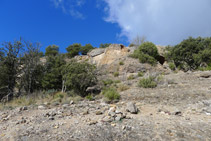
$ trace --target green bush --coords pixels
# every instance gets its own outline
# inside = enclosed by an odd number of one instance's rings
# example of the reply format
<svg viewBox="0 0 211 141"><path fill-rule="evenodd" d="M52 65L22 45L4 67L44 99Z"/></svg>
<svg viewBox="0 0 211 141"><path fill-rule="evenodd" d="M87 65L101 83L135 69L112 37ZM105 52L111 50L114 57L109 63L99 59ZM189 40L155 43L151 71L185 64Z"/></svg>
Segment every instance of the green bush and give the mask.
<svg viewBox="0 0 211 141"><path fill-rule="evenodd" d="M134 75L130 75L127 79L127 80L131 80L135 79Z"/></svg>
<svg viewBox="0 0 211 141"><path fill-rule="evenodd" d="M137 46L133 43L132 43L128 46L131 47Z"/></svg>
<svg viewBox="0 0 211 141"><path fill-rule="evenodd" d="M88 94L86 91L87 88L92 86L96 85L97 81L97 79L95 71L96 67L92 65L87 63L88 62L80 62L82 63L77 62L74 60L73 60L63 68L63 76L65 80L66 78L66 85L68 90L74 90L76 94L80 95L80 96L84 97Z"/></svg>
<svg viewBox="0 0 211 141"><path fill-rule="evenodd" d="M108 86L114 83L113 80L109 79L105 80L102 81L105 86Z"/></svg>
<svg viewBox="0 0 211 141"><path fill-rule="evenodd" d="M125 62L121 61L120 60L119 65L124 65L124 63Z"/></svg>
<svg viewBox="0 0 211 141"><path fill-rule="evenodd" d="M120 96L118 92L113 88L107 88L109 89L105 89L103 92L103 94L106 99L106 100L111 101L119 100L120 98Z"/></svg>
<svg viewBox="0 0 211 141"><path fill-rule="evenodd" d="M169 68L172 70L176 70L176 67L174 63L170 62L169 64Z"/></svg>
<svg viewBox="0 0 211 141"><path fill-rule="evenodd" d="M141 77L145 76L144 75L144 73L142 72L138 72L138 76Z"/></svg>
<svg viewBox="0 0 211 141"><path fill-rule="evenodd" d="M190 37L187 39L182 41L182 42L177 45L173 47L169 47L166 55L167 57L167 59L174 61L174 62L176 66L177 67L183 70L195 70L199 68L202 63L206 63L209 67L209 64L211 64L211 37L209 38L200 38L202 37L194 38Z"/></svg>
<svg viewBox="0 0 211 141"><path fill-rule="evenodd" d="M115 72L113 73L114 77L118 77L119 76L119 72Z"/></svg>
<svg viewBox="0 0 211 141"><path fill-rule="evenodd" d="M156 45L151 42L143 42L145 43L141 44L137 50L135 50L133 54L129 55L129 57L140 59L138 60L142 63L148 63L152 65L155 65L157 62L157 58L158 60L159 55Z"/></svg>
<svg viewBox="0 0 211 141"><path fill-rule="evenodd" d="M155 82L155 78L150 76L151 77L146 78L142 78L139 82L139 86L145 88L153 88L157 87L157 83Z"/></svg>
<svg viewBox="0 0 211 141"><path fill-rule="evenodd" d="M90 101L93 101L94 99L92 95L90 94L88 94L85 98Z"/></svg>

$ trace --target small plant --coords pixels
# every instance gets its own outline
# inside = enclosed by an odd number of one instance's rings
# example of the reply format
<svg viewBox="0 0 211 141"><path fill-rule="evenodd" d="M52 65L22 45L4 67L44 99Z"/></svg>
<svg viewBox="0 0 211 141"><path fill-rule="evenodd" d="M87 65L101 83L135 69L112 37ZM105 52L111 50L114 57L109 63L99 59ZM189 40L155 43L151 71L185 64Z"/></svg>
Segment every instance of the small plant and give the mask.
<svg viewBox="0 0 211 141"><path fill-rule="evenodd" d="M170 62L169 64L169 68L174 71L176 70L176 67L174 63Z"/></svg>
<svg viewBox="0 0 211 141"><path fill-rule="evenodd" d="M119 80L115 80L114 83L121 83L121 81Z"/></svg>
<svg viewBox="0 0 211 141"><path fill-rule="evenodd" d="M111 101L119 100L120 98L120 96L118 92L113 88L107 88L109 89L105 89L103 92L103 94L106 99L106 100Z"/></svg>
<svg viewBox="0 0 211 141"><path fill-rule="evenodd" d="M144 75L144 73L142 72L138 72L138 76L141 77L145 76Z"/></svg>
<svg viewBox="0 0 211 141"><path fill-rule="evenodd" d="M115 72L113 73L114 77L118 77L119 76L119 72Z"/></svg>
<svg viewBox="0 0 211 141"><path fill-rule="evenodd" d="M198 70L203 71L210 71L211 70L211 66L206 66L208 67L199 67Z"/></svg>
<svg viewBox="0 0 211 141"><path fill-rule="evenodd" d="M129 89L129 86L121 84L121 85L118 86L118 91L124 91Z"/></svg>
<svg viewBox="0 0 211 141"><path fill-rule="evenodd" d="M137 46L133 43L132 43L128 46L130 47Z"/></svg>
<svg viewBox="0 0 211 141"><path fill-rule="evenodd" d="M153 88L157 87L157 83L155 82L155 78L150 76L151 77L146 78L142 78L139 82L139 86L145 88Z"/></svg>
<svg viewBox="0 0 211 141"><path fill-rule="evenodd" d="M120 60L119 65L124 65L124 63L125 62L121 61Z"/></svg>
<svg viewBox="0 0 211 141"><path fill-rule="evenodd" d="M131 80L135 79L134 75L130 75L127 79L127 80Z"/></svg>
<svg viewBox="0 0 211 141"><path fill-rule="evenodd" d="M90 101L93 101L94 99L92 95L90 94L88 94L85 98Z"/></svg>
<svg viewBox="0 0 211 141"><path fill-rule="evenodd" d="M106 79L108 80L103 80L103 84L106 86L108 86L114 83L114 81L110 79Z"/></svg>

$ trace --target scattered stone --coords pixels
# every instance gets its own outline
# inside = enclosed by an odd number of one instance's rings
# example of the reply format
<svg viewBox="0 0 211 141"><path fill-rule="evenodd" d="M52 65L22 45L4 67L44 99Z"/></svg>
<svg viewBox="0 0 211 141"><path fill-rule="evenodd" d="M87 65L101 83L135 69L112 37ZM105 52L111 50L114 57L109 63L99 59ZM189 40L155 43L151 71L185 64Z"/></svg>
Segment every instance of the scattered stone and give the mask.
<svg viewBox="0 0 211 141"><path fill-rule="evenodd" d="M96 111L96 115L102 115L104 113L101 111Z"/></svg>
<svg viewBox="0 0 211 141"><path fill-rule="evenodd" d="M181 111L177 111L173 113L175 114L173 115L182 116L182 112Z"/></svg>
<svg viewBox="0 0 211 141"><path fill-rule="evenodd" d="M127 102L126 111L132 113L133 114L137 114L138 112L138 110L136 106L133 102L129 102L128 104Z"/></svg>
<svg viewBox="0 0 211 141"><path fill-rule="evenodd" d="M39 105L38 108L38 110L46 110L47 108L43 105Z"/></svg>
<svg viewBox="0 0 211 141"><path fill-rule="evenodd" d="M99 123L96 121L91 121L87 124L89 125L93 125Z"/></svg>
<svg viewBox="0 0 211 141"><path fill-rule="evenodd" d="M115 119L114 118L110 116L107 116L103 118L102 121L107 122L111 122Z"/></svg>
<svg viewBox="0 0 211 141"><path fill-rule="evenodd" d="M202 73L198 74L198 77L206 78L210 78L211 76L211 71L203 71L205 72L200 72Z"/></svg>
<svg viewBox="0 0 211 141"><path fill-rule="evenodd" d="M54 118L55 117L51 116L50 115L49 120L54 120Z"/></svg>
<svg viewBox="0 0 211 141"><path fill-rule="evenodd" d="M24 111L29 109L25 106L21 107L20 107L19 111Z"/></svg>
<svg viewBox="0 0 211 141"><path fill-rule="evenodd" d="M74 101L71 100L70 103L70 105L74 104Z"/></svg>
<svg viewBox="0 0 211 141"><path fill-rule="evenodd" d="M88 115L89 114L89 110L85 110L82 114L83 115Z"/></svg>

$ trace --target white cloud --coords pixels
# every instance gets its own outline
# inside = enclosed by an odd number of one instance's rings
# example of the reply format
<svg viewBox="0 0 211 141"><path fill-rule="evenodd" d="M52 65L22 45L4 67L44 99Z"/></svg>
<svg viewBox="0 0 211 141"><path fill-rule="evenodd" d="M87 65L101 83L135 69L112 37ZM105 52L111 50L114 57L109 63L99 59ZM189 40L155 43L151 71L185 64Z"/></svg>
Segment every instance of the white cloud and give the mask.
<svg viewBox="0 0 211 141"><path fill-rule="evenodd" d="M182 40L191 36L195 37L200 36L211 36L211 32L210 28L211 22L211 0L103 0L107 5L105 9L107 16L105 20L109 22L118 24L122 30L120 35L128 37L128 40L131 40L138 35L141 36L146 36L148 40L153 42L157 44L165 45L170 44L177 44Z"/></svg>
<svg viewBox="0 0 211 141"><path fill-rule="evenodd" d="M57 8L61 8L64 13L69 14L74 17L80 19L85 19L85 16L77 9L81 7L85 4L85 0L51 0L53 3L56 9Z"/></svg>

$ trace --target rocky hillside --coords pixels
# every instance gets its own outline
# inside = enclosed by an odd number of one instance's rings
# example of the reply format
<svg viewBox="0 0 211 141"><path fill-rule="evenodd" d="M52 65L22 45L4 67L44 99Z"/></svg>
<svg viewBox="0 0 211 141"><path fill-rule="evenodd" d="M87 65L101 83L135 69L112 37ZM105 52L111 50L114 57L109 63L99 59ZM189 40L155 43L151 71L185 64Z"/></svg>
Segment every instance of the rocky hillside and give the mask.
<svg viewBox="0 0 211 141"><path fill-rule="evenodd" d="M175 72L170 70L166 64L162 65L158 64L154 67L148 64L142 64L136 59L128 57L134 50L134 48L128 48L121 45L113 45L104 49L96 49L92 51L86 56L77 56L76 59L90 62L96 64L98 69L98 80L106 80L110 79L118 83L114 84L121 96L120 100L115 103L107 103L100 95L96 96L95 100L91 101L84 99L80 101L71 101L67 103L49 103L45 102L33 105L17 107L13 109L5 109L0 112L0 140L5 141L11 140L20 141L32 140L33 141L41 140L58 141L58 140L65 141L125 141L156 140L198 140L207 141L211 139L211 71L182 72L182 71ZM140 79L149 77L147 76L152 76L156 78L157 88L144 88L138 86ZM140 77L140 71L142 75Z"/></svg>

